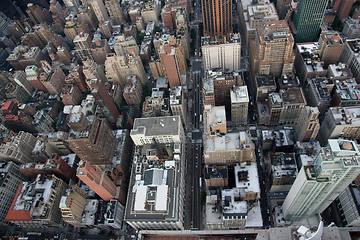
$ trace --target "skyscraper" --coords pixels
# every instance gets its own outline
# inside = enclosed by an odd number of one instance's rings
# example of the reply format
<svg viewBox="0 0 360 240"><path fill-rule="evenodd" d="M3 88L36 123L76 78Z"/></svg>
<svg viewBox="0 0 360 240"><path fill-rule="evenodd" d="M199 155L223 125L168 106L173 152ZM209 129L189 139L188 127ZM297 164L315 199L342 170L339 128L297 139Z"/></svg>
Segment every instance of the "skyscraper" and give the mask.
<svg viewBox="0 0 360 240"><path fill-rule="evenodd" d="M283 204L283 211L286 220L295 221L321 213L330 204L339 196L360 173L360 166L359 159L360 153L355 141L340 139L328 139L328 145L316 156L312 165L302 167Z"/></svg>
<svg viewBox="0 0 360 240"><path fill-rule="evenodd" d="M299 2L298 9L294 17L294 23L296 31L295 40L297 43L306 42L318 41L319 34L320 32L320 28L328 2L327 0L303 0Z"/></svg>
<svg viewBox="0 0 360 240"><path fill-rule="evenodd" d="M97 18L100 23L106 21L108 21L110 19L106 10L105 6L103 2L103 0L92 0L90 3L94 11Z"/></svg>
<svg viewBox="0 0 360 240"><path fill-rule="evenodd" d="M204 29L204 35L209 36L214 39L216 37L220 37L224 36L229 37L229 35L232 31L232 0L201 0L202 6L203 19Z"/></svg>

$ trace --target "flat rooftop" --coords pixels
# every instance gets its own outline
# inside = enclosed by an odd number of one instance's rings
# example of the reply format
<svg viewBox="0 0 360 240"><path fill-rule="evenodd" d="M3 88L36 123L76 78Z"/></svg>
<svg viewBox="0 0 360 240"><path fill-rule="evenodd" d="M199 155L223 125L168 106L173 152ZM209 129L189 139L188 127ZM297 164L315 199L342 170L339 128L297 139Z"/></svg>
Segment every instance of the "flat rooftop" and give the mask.
<svg viewBox="0 0 360 240"><path fill-rule="evenodd" d="M249 101L249 96L247 86L236 86L235 88L230 91L231 104L232 103L248 103Z"/></svg>
<svg viewBox="0 0 360 240"><path fill-rule="evenodd" d="M239 151L245 148L249 148L253 147L249 144L252 144L251 140L246 132L241 132L237 133L227 133L223 136L209 137L207 137L205 141L204 150L207 152L214 151L237 150Z"/></svg>
<svg viewBox="0 0 360 240"><path fill-rule="evenodd" d="M248 164L242 163L243 164L239 164L235 165L234 169L235 175L236 188L239 189L243 189L246 191L244 192L249 192L260 193L260 189L258 173L257 164L255 163Z"/></svg>
<svg viewBox="0 0 360 240"><path fill-rule="evenodd" d="M179 116L164 116L166 117L162 117L140 118L136 118L134 122L133 128L130 133L130 135L143 135L147 136L162 135L178 135L181 121Z"/></svg>
<svg viewBox="0 0 360 240"><path fill-rule="evenodd" d="M281 95L285 105L305 105L307 104L303 93L302 88L295 87L297 88L290 88L286 90L281 90Z"/></svg>

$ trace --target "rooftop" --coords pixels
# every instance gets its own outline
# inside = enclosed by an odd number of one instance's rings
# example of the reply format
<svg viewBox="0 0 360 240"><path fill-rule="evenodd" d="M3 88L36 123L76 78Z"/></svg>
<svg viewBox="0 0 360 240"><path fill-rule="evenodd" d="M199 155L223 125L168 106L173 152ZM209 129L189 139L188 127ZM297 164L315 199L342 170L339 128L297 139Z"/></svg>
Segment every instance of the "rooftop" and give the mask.
<svg viewBox="0 0 360 240"><path fill-rule="evenodd" d="M280 90L281 95L285 105L306 105L306 101L303 93L302 88L298 87L294 88L290 88L286 90Z"/></svg>
<svg viewBox="0 0 360 240"><path fill-rule="evenodd" d="M182 94L182 90L181 86L176 86L178 87L171 88L170 91L170 105L176 105L181 104L182 100L181 98Z"/></svg>
<svg viewBox="0 0 360 240"><path fill-rule="evenodd" d="M244 192L249 192L260 193L260 189L258 173L257 164L255 163L248 164L242 163L241 165L237 164L234 169L235 171L235 176L236 188L239 189L243 189L246 191Z"/></svg>
<svg viewBox="0 0 360 240"><path fill-rule="evenodd" d="M346 41L349 46L350 46L351 50L355 53L359 53L360 51L360 39L347 39Z"/></svg>
<svg viewBox="0 0 360 240"><path fill-rule="evenodd" d="M340 97L342 101L358 101L360 98L360 91L357 87L357 85L358 85L356 81L352 79L348 79L346 80L336 80L336 92Z"/></svg>
<svg viewBox="0 0 360 240"><path fill-rule="evenodd" d="M162 135L177 135L179 134L179 130L180 124L181 123L180 116L164 116L166 117L161 117L141 118L137 118L135 119L133 128L131 131L130 135L143 135L147 136Z"/></svg>
<svg viewBox="0 0 360 240"><path fill-rule="evenodd" d="M237 133L227 133L223 136L219 136L213 137L212 138L208 137L205 139L204 150L205 152L216 151L227 150L229 151L234 150L238 150L239 151L246 148L254 148L253 144L250 139L249 135L245 132L241 132Z"/></svg>
<svg viewBox="0 0 360 240"><path fill-rule="evenodd" d="M231 103L248 103L249 101L249 96L247 88L247 86L236 86L235 89L231 89L230 92Z"/></svg>
<svg viewBox="0 0 360 240"><path fill-rule="evenodd" d="M352 74L349 68L348 69L344 63L338 63L337 65L333 64L331 64L328 66L329 74L331 74L335 79L340 77L345 78L352 78Z"/></svg>

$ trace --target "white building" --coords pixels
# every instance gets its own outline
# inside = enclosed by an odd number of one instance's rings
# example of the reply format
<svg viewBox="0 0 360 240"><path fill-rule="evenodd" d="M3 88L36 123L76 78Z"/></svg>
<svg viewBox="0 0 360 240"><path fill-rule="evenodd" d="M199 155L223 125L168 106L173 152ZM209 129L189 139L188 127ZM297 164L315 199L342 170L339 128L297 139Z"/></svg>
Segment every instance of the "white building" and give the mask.
<svg viewBox="0 0 360 240"><path fill-rule="evenodd" d="M186 101L184 96L184 92L180 86L176 86L178 87L171 88L170 91L170 106L172 113L174 116L178 115L181 117L182 123L186 126L188 125L187 118L187 112Z"/></svg>
<svg viewBox="0 0 360 240"><path fill-rule="evenodd" d="M247 87L248 86L238 86L231 90L230 89L231 107L231 121L236 124L247 124L248 112L249 98Z"/></svg>
<svg viewBox="0 0 360 240"><path fill-rule="evenodd" d="M154 143L154 139L158 143L184 143L185 139L183 125L182 127L180 116L166 116L164 117L138 118L135 119L133 128L130 133L130 135L135 145L139 145L150 144Z"/></svg>
<svg viewBox="0 0 360 240"><path fill-rule="evenodd" d="M232 72L240 70L241 50L241 41L240 34L233 34L230 36L230 40L223 44L219 44L216 42L212 42L209 37L202 38L202 48L201 46L203 60L204 64L204 70L207 70L215 68L221 68L225 72Z"/></svg>
<svg viewBox="0 0 360 240"><path fill-rule="evenodd" d="M297 221L307 217L310 217L321 212L341 194L345 189L360 173L360 153L355 141L340 139L329 139L326 147L322 148L322 152L315 158L313 165L303 166L300 171L283 204L283 210L285 218L290 221Z"/></svg>

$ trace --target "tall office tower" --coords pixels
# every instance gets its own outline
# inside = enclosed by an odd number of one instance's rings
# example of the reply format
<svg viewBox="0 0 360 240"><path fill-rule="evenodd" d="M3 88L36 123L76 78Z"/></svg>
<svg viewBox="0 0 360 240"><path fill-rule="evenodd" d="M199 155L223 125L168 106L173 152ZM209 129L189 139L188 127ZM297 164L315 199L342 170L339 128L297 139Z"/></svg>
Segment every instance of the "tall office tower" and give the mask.
<svg viewBox="0 0 360 240"><path fill-rule="evenodd" d="M50 12L46 9L42 8L38 5L35 5L31 3L30 3L26 6L28 7L26 11L26 12L34 24L39 24L43 23L46 24L50 24L51 22L51 16Z"/></svg>
<svg viewBox="0 0 360 240"><path fill-rule="evenodd" d="M79 164L78 172L77 173L77 177L88 186L100 197L105 201L109 201L112 199L117 198L117 189L115 183L107 176L105 172L100 172L100 170L96 169L88 162L81 161Z"/></svg>
<svg viewBox="0 0 360 240"><path fill-rule="evenodd" d="M296 33L295 33L295 39L296 43L309 42L314 42L318 41L319 33L320 33L320 29L328 2L327 0L304 0L299 2L297 11L294 16L294 24Z"/></svg>
<svg viewBox="0 0 360 240"><path fill-rule="evenodd" d="M108 11L113 25L119 25L123 23L124 23L123 13L120 4L120 0L105 0L105 4L106 8Z"/></svg>
<svg viewBox="0 0 360 240"><path fill-rule="evenodd" d="M106 10L105 6L103 2L103 0L93 0L89 2L91 3L90 4L95 13L96 16L100 24L101 23L105 21L109 21L110 19Z"/></svg>
<svg viewBox="0 0 360 240"><path fill-rule="evenodd" d="M25 72L20 70L21 71L16 71L13 76L13 80L20 86L29 94L32 95L32 94L34 90L33 86L31 85L27 79L26 74Z"/></svg>
<svg viewBox="0 0 360 240"><path fill-rule="evenodd" d="M81 5L80 0L63 0L64 5L71 10L75 10L75 12L78 12L78 8L79 9Z"/></svg>
<svg viewBox="0 0 360 240"><path fill-rule="evenodd" d="M59 59L63 64L67 66L71 64L71 56L69 51L65 48L61 46L60 45L57 49L56 55L57 55Z"/></svg>
<svg viewBox="0 0 360 240"><path fill-rule="evenodd" d="M107 79L105 75L104 67L103 66L98 64L94 61L89 58L88 58L84 61L83 62L84 66L83 67L83 72L86 80L97 79L99 79L105 82ZM88 87L91 88L89 85L88 83Z"/></svg>
<svg viewBox="0 0 360 240"><path fill-rule="evenodd" d="M21 37L26 31L24 26L20 20L13 20L9 23L8 27L13 36L18 40L20 40Z"/></svg>
<svg viewBox="0 0 360 240"><path fill-rule="evenodd" d="M0 159L9 161L13 161L19 163L32 163L36 161L32 157L32 152L35 146L37 139L30 133L20 131L17 135L13 137L11 141L7 142L6 144L0 145Z"/></svg>
<svg viewBox="0 0 360 240"><path fill-rule="evenodd" d="M229 40L222 44L218 42L214 41L210 41L209 37L202 38L202 44L201 48L203 56L204 68L206 70L217 68L221 68L223 72L232 72L240 70L241 48L241 41L240 34L230 34Z"/></svg>
<svg viewBox="0 0 360 240"><path fill-rule="evenodd" d="M312 165L302 167L283 204L283 211L285 219L292 221L297 221L320 213L336 199L360 173L360 166L359 159L360 153L356 143L353 141L341 139L328 139L328 145L316 156Z"/></svg>
<svg viewBox="0 0 360 240"><path fill-rule="evenodd" d="M92 43L91 37L88 33L84 33L82 32L76 36L73 41L75 45L76 49L77 56L83 61L87 59L88 58L92 60L94 60L90 50Z"/></svg>
<svg viewBox="0 0 360 240"><path fill-rule="evenodd" d="M54 175L39 175L35 181L24 182L20 184L9 210L4 221L13 223L22 227L36 228L55 227L61 227L61 213L59 207L60 200L66 189L67 185L64 181L58 178Z"/></svg>
<svg viewBox="0 0 360 240"><path fill-rule="evenodd" d="M211 37L213 41L218 37L222 38L223 37L229 38L230 34L232 31L232 0L223 0L219 1L213 0L201 0L202 7L204 30L204 35Z"/></svg>
<svg viewBox="0 0 360 240"><path fill-rule="evenodd" d="M170 106L172 114L173 115L179 115L181 118L183 124L186 128L188 126L187 115L187 102L184 95L184 92L180 86L176 86L178 87L171 88L170 91Z"/></svg>
<svg viewBox="0 0 360 240"><path fill-rule="evenodd" d="M50 94L56 95L60 95L62 90L62 88L65 83L65 75L60 66L58 66L51 70L54 72L46 78L41 81Z"/></svg>
<svg viewBox="0 0 360 240"><path fill-rule="evenodd" d="M90 82L91 90L92 88L91 93L94 97L96 103L98 107L97 114L99 116L104 115L101 117L106 117L106 118L110 123L111 125L115 125L118 118L120 114L119 113L114 102L114 100L112 96L110 96L107 90L103 81L96 79L92 79Z"/></svg>
<svg viewBox="0 0 360 240"><path fill-rule="evenodd" d="M253 70L260 75L274 75L278 77L282 75L287 75L292 73L294 58L293 48L294 44L294 40L289 28L285 20L281 20L279 21L274 21L263 23L263 25L258 28L257 35L255 42L251 46L251 55L250 59Z"/></svg>
<svg viewBox="0 0 360 240"><path fill-rule="evenodd" d="M81 134L70 136L70 139L67 140L69 146L76 154L82 160L90 163L94 165L102 165L110 163L113 157L115 149L115 138L106 119L100 119L96 117L90 127L85 126L84 130L89 130L87 131L82 131ZM76 116L70 116L69 124L71 124L71 118L81 118Z"/></svg>
<svg viewBox="0 0 360 240"><path fill-rule="evenodd" d="M18 188L21 183L27 179L27 178L24 174L19 171L19 166L14 163L10 161L1 161L0 164L0 179L2 180L0 186L0 196L1 194L0 203L0 221L2 222L4 219L7 213L16 194Z"/></svg>
<svg viewBox="0 0 360 240"><path fill-rule="evenodd" d="M334 3L333 9L333 13L337 13L336 14L339 18L341 20L344 18L348 17L349 15L354 2L353 0L335 0Z"/></svg>
<svg viewBox="0 0 360 240"><path fill-rule="evenodd" d="M305 106L307 107L303 108L303 113L301 113L301 120L299 120L297 126L296 124L295 129L298 139L302 142L310 142L314 141L318 134L320 128L319 115L320 113L318 108L317 107L313 107Z"/></svg>
<svg viewBox="0 0 360 240"><path fill-rule="evenodd" d="M248 120L248 113L249 97L248 93L247 86L237 86L230 90L231 106L231 120L234 125L245 124L247 124Z"/></svg>
<svg viewBox="0 0 360 240"><path fill-rule="evenodd" d="M62 218L65 222L74 226L76 226L80 225L82 217L82 215L86 202L88 196L76 185L72 185L61 198L59 207L61 212Z"/></svg>

